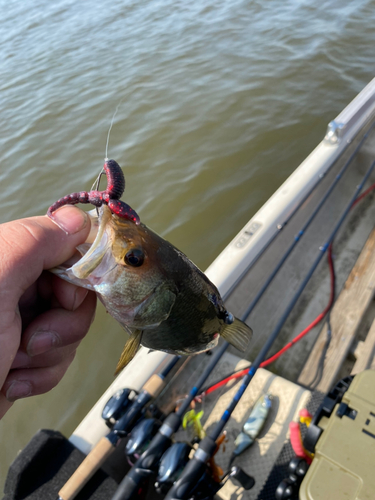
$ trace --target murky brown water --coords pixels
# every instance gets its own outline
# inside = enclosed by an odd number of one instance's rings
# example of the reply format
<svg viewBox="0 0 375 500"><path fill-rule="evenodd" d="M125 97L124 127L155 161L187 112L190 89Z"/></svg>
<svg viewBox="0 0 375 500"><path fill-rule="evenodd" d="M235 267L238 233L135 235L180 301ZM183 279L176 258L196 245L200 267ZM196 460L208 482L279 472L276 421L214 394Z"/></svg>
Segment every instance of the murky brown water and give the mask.
<svg viewBox="0 0 375 500"><path fill-rule="evenodd" d="M110 139L109 156L115 158L125 170L127 185L125 198L138 212L144 222L179 247L204 270L228 242L323 137L326 126L374 75L375 1L355 0L344 5L338 1L242 1L238 0L178 2L167 0L138 2L130 0L49 2L42 0L19 2L1 0L0 103L1 130L0 143L1 221L44 213L52 201L72 191L89 189L103 162L106 138L112 114L121 100ZM39 428L55 428L68 436L113 378L113 370L125 339L121 329L99 306L97 318L62 384L48 395L17 402L0 424L0 487L10 462Z"/></svg>

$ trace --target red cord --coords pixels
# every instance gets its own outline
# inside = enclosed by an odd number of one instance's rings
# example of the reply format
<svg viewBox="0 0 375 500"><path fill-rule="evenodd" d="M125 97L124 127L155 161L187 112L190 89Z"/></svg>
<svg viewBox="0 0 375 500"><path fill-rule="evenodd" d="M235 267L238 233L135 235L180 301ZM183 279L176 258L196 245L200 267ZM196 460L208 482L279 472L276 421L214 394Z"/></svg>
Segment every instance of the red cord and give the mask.
<svg viewBox="0 0 375 500"><path fill-rule="evenodd" d="M222 380L216 384L210 387L198 396L204 396L214 391L227 383L231 380L237 379L242 377L248 373L249 369L249 367L245 369L229 376L225 379Z"/></svg>
<svg viewBox="0 0 375 500"><path fill-rule="evenodd" d="M330 299L328 304L322 313L320 313L311 324L299 334L290 342L275 354L260 364L260 368L267 366L276 360L315 327L318 323L322 321L332 306L334 300L335 290L335 278L332 255L332 242L328 248L327 255L331 280L331 286ZM246 369L231 375L212 386L198 396L204 396L227 384L231 380L238 379L248 374L249 368ZM370 192L375 189L375 182L357 198L352 205L351 209Z"/></svg>
<svg viewBox="0 0 375 500"><path fill-rule="evenodd" d="M289 349L315 327L325 316L332 306L334 299L335 283L335 279L332 256L332 244L330 244L328 250L327 256L329 265L331 280L331 290L330 299L328 304L322 313L321 312L313 322L290 342L275 354L260 364L260 367L266 367L280 357L283 353ZM248 374L249 368L243 370L227 377L216 384L210 387L200 395L207 395L225 385L231 380L238 379Z"/></svg>
<svg viewBox="0 0 375 500"><path fill-rule="evenodd" d="M373 184L358 197L356 199L353 203L351 207L352 208L368 194L374 189L375 189L375 184Z"/></svg>

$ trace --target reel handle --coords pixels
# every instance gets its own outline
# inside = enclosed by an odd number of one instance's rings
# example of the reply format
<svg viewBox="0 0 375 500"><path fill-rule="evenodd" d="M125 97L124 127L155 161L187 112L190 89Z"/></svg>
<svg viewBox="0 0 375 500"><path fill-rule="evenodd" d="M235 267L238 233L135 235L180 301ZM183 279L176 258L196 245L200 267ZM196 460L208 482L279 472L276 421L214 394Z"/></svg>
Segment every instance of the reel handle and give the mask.
<svg viewBox="0 0 375 500"><path fill-rule="evenodd" d="M237 466L233 466L230 471L228 477L232 478L238 481L238 482L245 490L249 490L253 487L255 483L255 479L244 471L239 467Z"/></svg>

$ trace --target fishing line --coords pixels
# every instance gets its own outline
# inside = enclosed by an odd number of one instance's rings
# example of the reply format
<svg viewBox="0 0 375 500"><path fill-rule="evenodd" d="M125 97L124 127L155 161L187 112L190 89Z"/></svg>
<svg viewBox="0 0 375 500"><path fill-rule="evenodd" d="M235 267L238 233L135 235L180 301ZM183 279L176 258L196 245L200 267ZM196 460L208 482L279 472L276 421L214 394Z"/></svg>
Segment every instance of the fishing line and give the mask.
<svg viewBox="0 0 375 500"><path fill-rule="evenodd" d="M105 156L104 161L106 162L109 160L108 155L108 148L110 135L113 124L119 108L122 103L124 99L124 97L123 97L118 104L113 114L108 132L107 136L106 145ZM91 192L92 191L94 190L99 191L101 177L105 174L103 166L98 175L91 188ZM96 209L97 215L99 218L99 211L97 206Z"/></svg>
<svg viewBox="0 0 375 500"><path fill-rule="evenodd" d="M108 148L110 135L111 131L114 121L115 118L119 108L123 101L125 97L123 97L118 104L114 113L112 117L111 123L108 131L107 138L106 146L105 161L108 161Z"/></svg>
<svg viewBox="0 0 375 500"><path fill-rule="evenodd" d="M96 191L99 191L100 182L101 178L104 173L104 168L102 167L101 171L100 171L96 180L92 186L91 188L91 192L95 188ZM98 218L99 216L99 211L98 207L95 207L97 215Z"/></svg>

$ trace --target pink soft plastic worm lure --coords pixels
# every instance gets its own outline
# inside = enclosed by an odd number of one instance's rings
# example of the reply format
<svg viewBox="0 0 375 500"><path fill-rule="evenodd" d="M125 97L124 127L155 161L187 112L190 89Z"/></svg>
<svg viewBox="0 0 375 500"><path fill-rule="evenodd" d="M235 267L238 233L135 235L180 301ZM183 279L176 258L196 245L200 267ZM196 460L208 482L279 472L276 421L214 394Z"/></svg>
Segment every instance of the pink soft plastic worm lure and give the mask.
<svg viewBox="0 0 375 500"><path fill-rule="evenodd" d="M50 216L59 208L67 204L90 203L95 206L99 207L105 204L110 208L111 212L121 218L129 220L138 225L140 221L138 214L128 205L119 199L122 195L125 189L125 179L121 168L115 160L106 160L103 167L107 178L107 186L106 190L102 191L93 190L85 193L85 191L73 193L57 200L47 211L47 215Z"/></svg>

